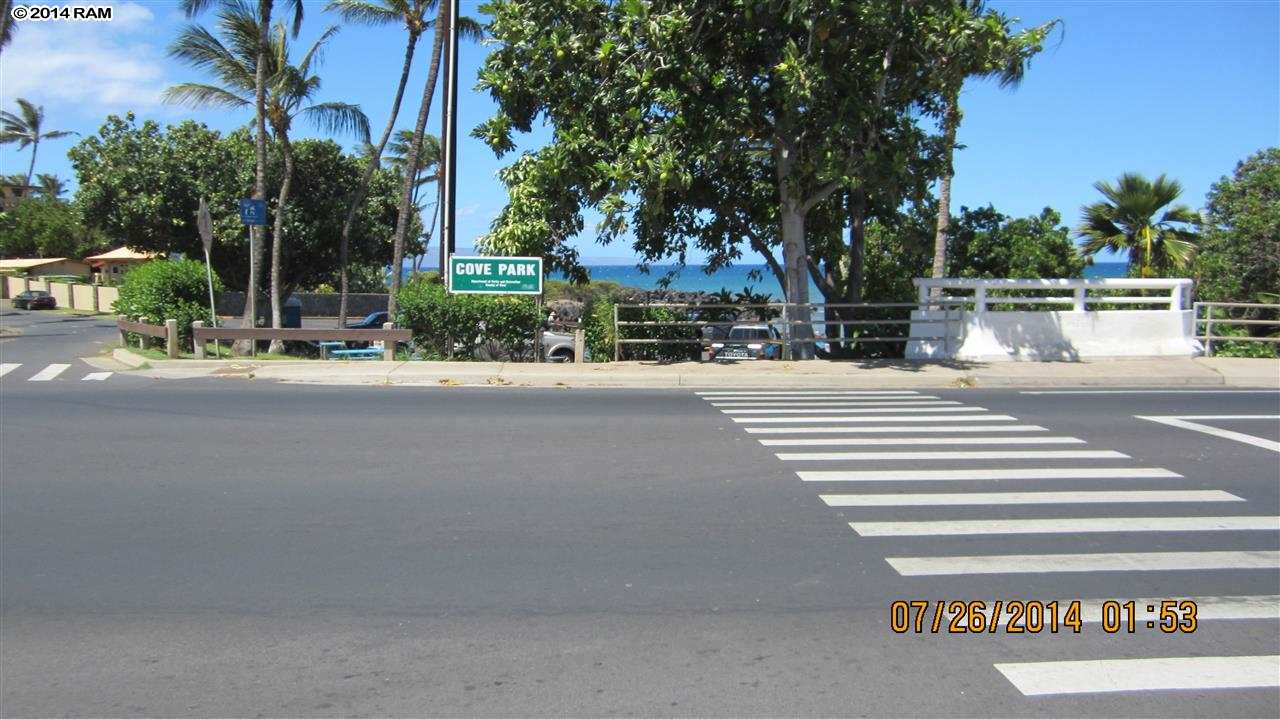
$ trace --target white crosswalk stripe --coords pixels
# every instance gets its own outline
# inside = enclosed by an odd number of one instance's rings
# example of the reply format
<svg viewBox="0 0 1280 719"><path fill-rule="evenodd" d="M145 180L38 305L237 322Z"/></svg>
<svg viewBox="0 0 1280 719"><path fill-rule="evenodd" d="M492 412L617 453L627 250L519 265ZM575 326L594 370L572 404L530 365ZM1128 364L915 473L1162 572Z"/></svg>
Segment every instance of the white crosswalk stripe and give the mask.
<svg viewBox="0 0 1280 719"><path fill-rule="evenodd" d="M1242 688L1268 688L1280 686L1280 655L1267 656L1191 657L1002 663L993 665L1025 696L1163 690L1196 690Z"/></svg>
<svg viewBox="0 0 1280 719"><path fill-rule="evenodd" d="M944 493L852 494L823 494L818 496L829 506L836 507L946 506L1125 503L1240 502L1246 501L1235 495L1219 490L1141 490L1125 491L1096 490L1088 491L986 492Z"/></svg>
<svg viewBox="0 0 1280 719"><path fill-rule="evenodd" d="M958 451L879 451L776 453L779 459L785 461L866 461L899 460L908 461L943 460L974 461L979 460L1080 459L1125 459L1129 456L1114 450L1010 450L1006 451L962 450Z"/></svg>
<svg viewBox="0 0 1280 719"><path fill-rule="evenodd" d="M107 371L101 372L92 372L82 378L82 381L103 381L112 376L113 372Z"/></svg>
<svg viewBox="0 0 1280 719"><path fill-rule="evenodd" d="M1280 516L1237 516L1215 517L1188 516L1184 517L1084 517L1041 519L994 519L927 521L851 522L850 527L861 536L938 536L1060 533L1066 534L1089 533L1201 531L1280 531Z"/></svg>
<svg viewBox="0 0 1280 719"><path fill-rule="evenodd" d="M1280 551L1190 551L1186 552L1143 552L1121 553L1064 554L949 556L921 557L889 557L885 560L902 576L1084 572L1220 570L1233 569L1280 569Z"/></svg>
<svg viewBox="0 0 1280 719"><path fill-rule="evenodd" d="M1085 444L1084 440L1075 437L1057 436L1031 436L1029 437L883 437L798 438L757 440L764 446L885 446L908 445L1038 445L1061 444Z"/></svg>
<svg viewBox="0 0 1280 719"><path fill-rule="evenodd" d="M862 434L885 433L919 433L924 434L947 433L1019 432L1040 432L1049 431L1045 427L1034 425L931 425L924 426L912 425L886 425L866 427L747 427L743 430L749 434ZM889 418L879 417L875 421L893 420L898 421L925 422L936 418ZM988 416L983 419L995 421L1013 421L1014 417L1000 416ZM940 421L967 421L973 419L968 417L937 418Z"/></svg>
<svg viewBox="0 0 1280 719"><path fill-rule="evenodd" d="M1190 544L1190 551L1159 551L1172 536L1184 541L1210 534L1233 533L1270 537L1280 530L1280 516L1258 513L1181 516L1175 508L1247 506L1245 497L1215 488L1186 488L1187 476L1163 467L1137 465L1129 455L1110 449L1056 449L1045 445L1086 445L1081 438L1051 433L1048 427L1018 423L1018 418L928 395L878 397L818 390L756 391L699 393L714 407L768 448L849 448L833 451L783 451L774 453L781 462L823 462L833 469L796 471L799 480L858 486L870 482L890 486L924 482L992 482L1003 491L903 492L877 488L876 492L832 492L818 495L826 506L851 512L850 536L907 547L931 537L972 537L985 543L1008 543L1012 552L922 557L928 552L886 552L885 561L901 577L1064 575L1063 582L1105 574L1170 573L1169 577L1195 577L1187 572L1274 572L1280 569L1280 552L1260 549L1222 550ZM998 663L994 667L1027 696L1079 693L1280 686L1280 659L1274 656L1142 658ZM1275 621L1280 618L1280 595L1197 596L1188 591L1180 599L1196 602L1197 620ZM1159 624L1161 602L1178 596L1177 592L1149 599L1080 599L1080 603L1082 623L1101 623L1104 601L1135 602L1137 622ZM1017 544L1055 538L1089 538L1086 553L1017 553ZM1089 516L1091 506L1105 514L1107 505L1132 508L1163 507L1157 516ZM1009 510L1039 505L1068 516L1022 518ZM1107 533L1126 539L1121 551L1097 551ZM1109 487L1054 488L1058 482L1103 481ZM1003 482L1046 482L1044 491L1002 486ZM1161 488L1133 487L1142 480L1161 480ZM948 507L966 511L967 515L947 517ZM949 462L938 469L920 469L938 461ZM1273 450L1271 439L1251 442ZM852 469L872 461L874 469Z"/></svg>
<svg viewBox="0 0 1280 719"><path fill-rule="evenodd" d="M910 390L740 390L736 391L725 390L723 391L700 391L695 393L704 398L709 398L729 396L762 396L766 397L783 396L804 396L823 395L846 396L918 395L918 392Z"/></svg>
<svg viewBox="0 0 1280 719"><path fill-rule="evenodd" d="M71 366L70 364L55 364L49 365L36 374L29 378L28 381L37 382L51 381L57 377Z"/></svg>
<svg viewBox="0 0 1280 719"><path fill-rule="evenodd" d="M0 363L0 378L22 366L22 363Z"/></svg>
<svg viewBox="0 0 1280 719"><path fill-rule="evenodd" d="M1180 474L1161 468L1136 467L1138 468L1114 467L1103 468L1082 467L1076 468L975 469L955 470L866 470L844 471L840 470L802 471L797 473L802 481L811 482L923 481L1002 480L1110 479L1167 478L1182 478Z"/></svg>
<svg viewBox="0 0 1280 719"><path fill-rule="evenodd" d="M961 415L931 415L924 416L897 415L883 416L845 416L785 417L770 416L766 417L729 417L736 423L849 423L874 422L978 422L1001 421L1016 421L1015 417L1004 415L983 415L979 414Z"/></svg>

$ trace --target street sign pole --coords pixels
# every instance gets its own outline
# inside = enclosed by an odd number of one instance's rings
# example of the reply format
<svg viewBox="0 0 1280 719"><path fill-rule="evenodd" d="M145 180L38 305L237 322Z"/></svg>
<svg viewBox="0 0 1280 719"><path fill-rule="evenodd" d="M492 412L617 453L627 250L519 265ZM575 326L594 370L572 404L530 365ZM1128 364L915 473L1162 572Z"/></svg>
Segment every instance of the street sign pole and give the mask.
<svg viewBox="0 0 1280 719"><path fill-rule="evenodd" d="M443 170L441 228L441 245L442 271L446 266L449 257L456 252L457 131L458 74L459 16L459 0L447 0L449 4L449 24L444 69L445 85L442 139Z"/></svg>
<svg viewBox="0 0 1280 719"><path fill-rule="evenodd" d="M211 216L205 199L201 198L199 204L199 208L197 224L203 247L206 264L206 271L211 313L211 326L217 327L216 305L212 281L211 260L212 230ZM220 342L215 339L215 356L220 359ZM197 356L204 356L198 353Z"/></svg>

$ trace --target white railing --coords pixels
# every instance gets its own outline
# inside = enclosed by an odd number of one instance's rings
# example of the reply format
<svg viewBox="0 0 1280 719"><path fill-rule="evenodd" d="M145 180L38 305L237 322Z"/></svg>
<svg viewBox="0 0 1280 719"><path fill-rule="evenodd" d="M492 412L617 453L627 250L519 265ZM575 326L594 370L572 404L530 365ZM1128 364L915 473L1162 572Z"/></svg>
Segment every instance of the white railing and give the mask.
<svg viewBox="0 0 1280 719"><path fill-rule="evenodd" d="M1213 341L1270 343L1280 348L1280 334L1275 334L1280 328L1280 320L1263 319L1259 316L1250 318L1232 318L1229 313L1234 310L1243 309L1260 314L1269 312L1274 316L1280 316L1280 304L1207 302L1197 302L1193 305L1196 327L1196 336L1203 344L1206 356L1213 356ZM1231 328L1253 326L1266 326L1276 329L1271 336L1235 335L1214 335L1214 326ZM1220 316L1215 317L1215 311L1219 312Z"/></svg>
<svg viewBox="0 0 1280 719"><path fill-rule="evenodd" d="M1098 279L1003 279L924 278L913 280L921 305L930 301L957 301L972 304L975 312L986 313L991 304L1033 305L1046 304L1070 305L1071 310L1081 312L1088 310L1090 304L1113 305L1165 305L1169 311L1182 311L1188 307L1192 283L1191 279L1136 279L1120 278ZM1165 296L1090 296L1094 292L1112 292L1117 290L1165 291ZM1071 292L1070 297L1064 294L1032 296L1011 293L1035 292ZM972 295L956 295L956 290L971 291Z"/></svg>

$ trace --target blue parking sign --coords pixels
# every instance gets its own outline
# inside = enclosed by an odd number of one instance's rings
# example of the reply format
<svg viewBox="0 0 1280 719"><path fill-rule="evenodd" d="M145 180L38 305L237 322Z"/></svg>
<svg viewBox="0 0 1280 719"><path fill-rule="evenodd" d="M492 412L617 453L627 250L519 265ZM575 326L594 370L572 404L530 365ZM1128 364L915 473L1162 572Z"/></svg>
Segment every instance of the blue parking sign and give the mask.
<svg viewBox="0 0 1280 719"><path fill-rule="evenodd" d="M241 199L239 202L240 216L243 225L267 225L267 212L265 200Z"/></svg>

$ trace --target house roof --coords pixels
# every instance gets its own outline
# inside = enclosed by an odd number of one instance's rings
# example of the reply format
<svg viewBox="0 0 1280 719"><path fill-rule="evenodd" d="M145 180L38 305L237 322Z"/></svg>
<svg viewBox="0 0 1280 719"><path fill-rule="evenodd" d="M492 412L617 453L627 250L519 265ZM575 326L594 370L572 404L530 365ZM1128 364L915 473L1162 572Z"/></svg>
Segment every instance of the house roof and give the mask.
<svg viewBox="0 0 1280 719"><path fill-rule="evenodd" d="M87 257L86 261L128 261L133 260L140 261L153 259L159 256L155 253L138 252L126 247L120 247L101 254Z"/></svg>
<svg viewBox="0 0 1280 719"><path fill-rule="evenodd" d="M28 269L45 265L69 261L69 258L60 258L30 258L0 259L0 269Z"/></svg>

